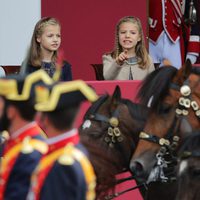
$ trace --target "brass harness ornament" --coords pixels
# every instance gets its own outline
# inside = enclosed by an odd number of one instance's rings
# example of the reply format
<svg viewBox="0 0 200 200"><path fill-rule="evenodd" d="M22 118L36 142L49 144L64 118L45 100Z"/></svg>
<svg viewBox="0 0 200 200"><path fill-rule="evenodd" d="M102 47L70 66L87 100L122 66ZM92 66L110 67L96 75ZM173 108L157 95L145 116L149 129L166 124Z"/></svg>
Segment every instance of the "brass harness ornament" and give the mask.
<svg viewBox="0 0 200 200"><path fill-rule="evenodd" d="M109 144L109 147L114 147L114 143L118 142L122 142L123 140L123 138L120 130L118 126L119 124L119 120L115 117L111 117L109 120L109 122L110 126L108 128L107 135L104 140Z"/></svg>
<svg viewBox="0 0 200 200"><path fill-rule="evenodd" d="M195 114L199 119L200 117L200 111L198 103L190 98L191 90L189 86L187 85L183 85L180 89L180 91L182 95L183 96L179 98L179 105L183 108L177 108L176 110L176 114L181 115L187 116L189 113L188 109L191 107L192 107L193 111L194 109Z"/></svg>

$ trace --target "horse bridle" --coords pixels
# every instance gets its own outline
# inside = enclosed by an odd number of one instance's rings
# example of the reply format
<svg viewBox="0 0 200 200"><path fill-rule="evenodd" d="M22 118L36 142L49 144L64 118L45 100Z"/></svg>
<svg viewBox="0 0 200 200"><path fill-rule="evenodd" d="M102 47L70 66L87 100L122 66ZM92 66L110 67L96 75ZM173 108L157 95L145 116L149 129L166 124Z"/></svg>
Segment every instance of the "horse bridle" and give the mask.
<svg viewBox="0 0 200 200"><path fill-rule="evenodd" d="M84 118L85 121L82 126L83 128L85 123L90 125L86 125L86 127L89 127L91 124L90 120L91 121L102 122L108 125L107 129L107 133L105 137L104 136L104 141L107 143L110 148L112 148L116 145L118 145L121 149L123 152L123 147L124 146L120 145L124 139L124 136L119 126L120 124L119 117L120 113L119 108L116 107L114 111L111 113L109 117L108 117L103 114L99 114L98 111L101 105L107 100L109 96L107 95L103 95L105 96L101 96L99 101L97 105L96 105L91 109L88 110ZM133 140L132 146L131 149L135 148L135 143ZM120 102L123 103L122 99Z"/></svg>
<svg viewBox="0 0 200 200"><path fill-rule="evenodd" d="M184 144L182 148L180 151L181 152L183 153L180 153L179 157L184 160L185 159L187 159L191 157L196 158L200 158L200 150L193 150L193 143L192 144L192 149L190 150L188 149L191 149L187 147L188 143L188 140L186 140L185 143L186 143L184 147ZM198 132L199 131L195 132L191 135L196 138L197 137L199 138L200 137L200 133ZM191 143L190 139L189 142L190 143ZM199 149L199 144L198 147ZM184 149L185 147L185 150L182 149Z"/></svg>
<svg viewBox="0 0 200 200"><path fill-rule="evenodd" d="M195 114L200 121L200 107L196 101L192 99L191 94L191 88L189 87L189 83L188 78L184 83L182 87L174 83L171 83L171 88L181 92L179 93L183 96L179 97L178 103L179 103L175 111L176 114L174 119L172 125L168 131L167 136L167 138L161 138L155 135L149 134L143 131L140 133L139 138L142 139L159 144L161 146L166 145L164 146L169 146L170 144L169 138L170 136L170 132L173 131L174 127L175 127L177 122L179 121L180 124L180 120L181 116L187 116L189 113L188 109L191 107L195 113ZM174 139L177 140L177 138ZM177 135L176 137L178 137Z"/></svg>
<svg viewBox="0 0 200 200"><path fill-rule="evenodd" d="M109 147L114 147L114 144L117 142L122 142L124 138L119 128L119 119L118 121L119 114L119 110L117 109L112 113L110 118L104 115L96 113L92 114L88 116L88 119L92 121L104 122L108 124L109 125L107 130L107 134L104 139L105 142L108 143Z"/></svg>
<svg viewBox="0 0 200 200"><path fill-rule="evenodd" d="M198 151L184 151L180 157L182 158L180 159L186 159L190 157L199 158L200 158L200 152Z"/></svg>
<svg viewBox="0 0 200 200"><path fill-rule="evenodd" d="M181 115L186 115L184 116L188 115L189 111L187 110L191 107L195 113L195 114L199 120L200 118L200 107L196 101L192 99L191 94L191 88L189 86L188 81L187 79L184 83L184 85L180 88L180 92L182 95L179 99L179 106L176 110L176 114Z"/></svg>
<svg viewBox="0 0 200 200"><path fill-rule="evenodd" d="M191 88L189 87L189 83L188 78L184 83L182 87L181 87L174 83L171 83L171 88L181 92L179 93L183 96L179 97L178 103L179 103L175 111L175 116L172 124L170 128L167 133L165 138L163 137L161 138L155 135L149 134L145 132L144 131L140 132L139 138L147 141L155 143L160 145L161 147L159 151L156 155L157 161L156 165L152 172L151 172L149 177L147 183L151 182L152 181L157 181L166 182L170 180L165 174L163 170L163 169L168 167L169 163L173 163L176 158L177 160L177 156L175 153L176 148L180 139L178 135L173 136L173 132L178 133L179 128L181 119L189 114L189 113L188 109L191 107L195 113L195 114L199 120L200 118L200 108L198 104L195 100L192 99L191 94ZM167 154L171 156L171 162L170 160L166 161L165 157ZM157 177L152 178L151 175L152 174L156 175L154 174L157 173ZM175 173L171 178L171 180L175 180Z"/></svg>
<svg viewBox="0 0 200 200"><path fill-rule="evenodd" d="M161 146L168 146L172 143L171 142L170 140L174 141L178 141L179 140L179 136L173 136L173 133L175 129L178 130L179 128L180 121L178 117L175 115L172 125L168 131L166 135L166 138L162 137L162 138L152 134L149 134L145 132L144 131L140 132L139 138L144 140L158 144ZM178 123L178 127L177 125Z"/></svg>

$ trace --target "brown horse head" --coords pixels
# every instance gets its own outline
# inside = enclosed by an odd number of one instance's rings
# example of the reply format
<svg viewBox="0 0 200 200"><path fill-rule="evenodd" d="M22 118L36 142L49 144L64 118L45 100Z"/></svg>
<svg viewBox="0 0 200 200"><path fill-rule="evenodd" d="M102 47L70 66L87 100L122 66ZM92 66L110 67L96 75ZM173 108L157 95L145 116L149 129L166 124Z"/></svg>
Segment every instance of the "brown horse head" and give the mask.
<svg viewBox="0 0 200 200"><path fill-rule="evenodd" d="M119 171L123 171L124 168L129 169L129 162L133 152L139 139L138 134L138 130L142 130L146 118L146 114L145 109L139 108L140 106L130 101L131 100L121 98L121 91L118 85L112 95L103 95L89 108L84 117L84 123L81 125L80 130L81 138L85 140L85 139L95 143L95 144L100 146L100 149L104 150L107 155L110 155L112 161L116 160L116 165L119 169ZM143 110L145 112L143 117L142 114ZM140 121L140 123L136 122Z"/></svg>
<svg viewBox="0 0 200 200"><path fill-rule="evenodd" d="M199 112L200 102L200 69L192 69L191 63L187 61L179 70L171 66L167 66L158 69L149 75L143 83L138 95L142 104L150 106L150 113L146 124L143 131L140 134L140 140L131 160L130 165L131 171L139 178L137 179L146 181L157 162L157 154L162 146L169 146L175 137L173 136L178 136L180 140L188 135L193 130L200 128Z"/></svg>
<svg viewBox="0 0 200 200"><path fill-rule="evenodd" d="M121 98L121 92L119 86L117 86L114 91L112 95L103 95L89 108L84 117L84 122L80 128L80 133L82 142L88 146L88 144L95 144L95 149L99 149L102 153L104 158L102 162L101 156L97 156L93 153L94 149L90 151L95 170L97 174L98 185L100 185L100 189L104 191L111 186L113 182L116 183L115 179L115 175L126 170L129 170L129 165L132 154L138 142L139 138L138 134L143 128L146 121L147 114L147 110L140 105L136 104L129 100Z"/></svg>

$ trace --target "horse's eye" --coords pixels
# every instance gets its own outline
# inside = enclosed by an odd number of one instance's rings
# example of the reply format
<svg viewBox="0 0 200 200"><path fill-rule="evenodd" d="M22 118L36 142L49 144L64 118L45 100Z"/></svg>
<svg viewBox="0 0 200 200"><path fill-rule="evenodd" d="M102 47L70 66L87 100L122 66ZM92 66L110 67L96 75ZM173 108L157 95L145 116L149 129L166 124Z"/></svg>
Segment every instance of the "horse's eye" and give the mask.
<svg viewBox="0 0 200 200"><path fill-rule="evenodd" d="M159 108L159 112L162 114L166 114L167 113L171 110L172 106L168 104L161 104Z"/></svg>

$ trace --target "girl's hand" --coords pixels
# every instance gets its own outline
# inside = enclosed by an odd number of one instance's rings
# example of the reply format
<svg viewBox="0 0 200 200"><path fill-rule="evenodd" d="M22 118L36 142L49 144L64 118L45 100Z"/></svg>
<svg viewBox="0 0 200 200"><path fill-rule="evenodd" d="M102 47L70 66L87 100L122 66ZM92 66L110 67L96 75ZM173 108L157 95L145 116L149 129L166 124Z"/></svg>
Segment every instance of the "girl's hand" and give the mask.
<svg viewBox="0 0 200 200"><path fill-rule="evenodd" d="M121 65L125 62L124 61L128 59L127 50L123 51L125 52L120 53L118 57L116 59L117 64Z"/></svg>

